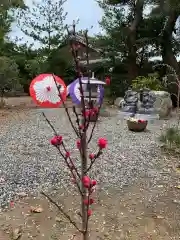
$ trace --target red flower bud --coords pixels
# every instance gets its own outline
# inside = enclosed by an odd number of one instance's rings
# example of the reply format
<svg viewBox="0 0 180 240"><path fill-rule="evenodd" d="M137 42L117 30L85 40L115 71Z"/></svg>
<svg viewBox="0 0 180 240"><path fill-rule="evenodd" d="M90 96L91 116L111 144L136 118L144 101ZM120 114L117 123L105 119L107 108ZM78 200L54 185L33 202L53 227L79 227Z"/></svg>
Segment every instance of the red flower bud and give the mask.
<svg viewBox="0 0 180 240"><path fill-rule="evenodd" d="M77 148L80 149L81 145L81 141L79 140L77 140L76 145L77 143Z"/></svg>
<svg viewBox="0 0 180 240"><path fill-rule="evenodd" d="M107 140L103 138L100 138L98 141L98 145L100 149L102 149L106 148L107 144Z"/></svg>
<svg viewBox="0 0 180 240"><path fill-rule="evenodd" d="M90 199L89 202L90 206L91 205L94 203L94 199Z"/></svg>
<svg viewBox="0 0 180 240"><path fill-rule="evenodd" d="M80 125L79 127L80 129L84 129L84 125Z"/></svg>
<svg viewBox="0 0 180 240"><path fill-rule="evenodd" d="M89 188L90 186L91 181L89 177L88 176L84 176L82 180L83 184L85 188Z"/></svg>
<svg viewBox="0 0 180 240"><path fill-rule="evenodd" d="M50 140L52 141L50 141L52 145L57 146L61 144L62 142L62 136L55 136Z"/></svg>
<svg viewBox="0 0 180 240"><path fill-rule="evenodd" d="M110 80L111 82L110 77L106 77L105 81L106 83L106 85L110 85Z"/></svg>
<svg viewBox="0 0 180 240"><path fill-rule="evenodd" d="M66 152L66 156L67 158L70 157L70 152Z"/></svg>
<svg viewBox="0 0 180 240"><path fill-rule="evenodd" d="M10 201L10 207L14 208L12 207L14 207L14 202L12 201Z"/></svg>
<svg viewBox="0 0 180 240"><path fill-rule="evenodd" d="M89 209L88 212L88 216L91 216L92 214L92 210Z"/></svg>
<svg viewBox="0 0 180 240"><path fill-rule="evenodd" d="M90 183L90 178L88 176L84 176L82 181L84 182L82 183L86 182Z"/></svg>
<svg viewBox="0 0 180 240"><path fill-rule="evenodd" d="M92 186L95 186L97 184L96 180L92 180L91 182Z"/></svg>
<svg viewBox="0 0 180 240"><path fill-rule="evenodd" d="M89 110L85 111L84 116L84 117L88 117L90 115L90 111Z"/></svg>
<svg viewBox="0 0 180 240"><path fill-rule="evenodd" d="M94 113L98 113L99 112L99 108L95 107L93 109Z"/></svg>
<svg viewBox="0 0 180 240"><path fill-rule="evenodd" d="M89 156L89 157L92 161L95 157L95 156L92 152Z"/></svg>
<svg viewBox="0 0 180 240"><path fill-rule="evenodd" d="M94 199L89 199L89 203L87 198L86 200L85 198L84 203L86 206L91 205L94 203Z"/></svg>
<svg viewBox="0 0 180 240"><path fill-rule="evenodd" d="M88 199L85 199L84 202L84 203L87 207L88 203Z"/></svg>

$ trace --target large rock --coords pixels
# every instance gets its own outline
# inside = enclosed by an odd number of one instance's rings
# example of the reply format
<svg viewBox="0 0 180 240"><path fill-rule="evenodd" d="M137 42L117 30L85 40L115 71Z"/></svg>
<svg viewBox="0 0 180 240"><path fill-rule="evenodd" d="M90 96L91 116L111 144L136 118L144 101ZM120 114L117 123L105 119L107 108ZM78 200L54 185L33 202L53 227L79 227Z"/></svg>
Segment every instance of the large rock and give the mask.
<svg viewBox="0 0 180 240"><path fill-rule="evenodd" d="M122 108L124 103L124 99L121 97L120 97L116 98L116 100L114 101L114 105L119 108Z"/></svg>
<svg viewBox="0 0 180 240"><path fill-rule="evenodd" d="M160 118L165 118L171 116L172 110L172 102L171 97L169 93L165 91L151 91L155 94L156 98L155 102L154 103L154 108L156 112L157 113L158 113Z"/></svg>

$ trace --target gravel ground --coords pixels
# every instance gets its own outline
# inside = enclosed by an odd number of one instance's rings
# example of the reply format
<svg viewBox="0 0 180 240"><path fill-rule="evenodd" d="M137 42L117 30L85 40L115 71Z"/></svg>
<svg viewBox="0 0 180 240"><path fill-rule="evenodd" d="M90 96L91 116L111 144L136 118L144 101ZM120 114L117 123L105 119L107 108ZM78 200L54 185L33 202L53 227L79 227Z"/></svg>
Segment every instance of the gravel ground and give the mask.
<svg viewBox="0 0 180 240"><path fill-rule="evenodd" d="M56 150L49 144L49 140L53 135L52 131L44 120L41 114L41 110L34 109L27 112L22 116L15 116L14 120L6 123L0 131L0 198L0 206L6 206L18 193L27 192L34 193L42 188L46 190L51 187L63 186L66 187L69 181L68 171L64 167L63 160L57 154ZM100 159L97 160L96 165L92 171L92 176L95 176L100 186L104 188L113 187L121 188L122 186L131 184L139 178L150 179L151 184L155 184L161 177L161 169L159 169L158 164L161 160L161 152L158 143L157 138L167 121L157 120L152 124L149 124L147 132L139 133L133 133L127 130L126 122L122 120L121 120L117 114L107 118L103 117L98 123L90 149L95 150L98 137L106 137L108 141L108 148ZM71 129L63 109L57 110L46 110L46 114L61 135L63 135L69 149L75 157L79 155L75 145L75 141L76 137L72 133Z"/></svg>

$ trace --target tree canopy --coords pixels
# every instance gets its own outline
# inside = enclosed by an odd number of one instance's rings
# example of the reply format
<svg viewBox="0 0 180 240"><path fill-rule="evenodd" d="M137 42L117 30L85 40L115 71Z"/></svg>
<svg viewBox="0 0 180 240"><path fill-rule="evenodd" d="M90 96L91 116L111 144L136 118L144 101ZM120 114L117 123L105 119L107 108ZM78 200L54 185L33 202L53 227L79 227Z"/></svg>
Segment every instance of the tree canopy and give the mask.
<svg viewBox="0 0 180 240"><path fill-rule="evenodd" d="M180 0L175 0L97 0L104 13L99 25L103 30L103 34L90 37L90 41L94 47L101 50L101 57L105 60L91 66L91 70L95 72L101 79L108 73L113 79L111 89L111 95L123 95L126 88L139 76L148 76L148 74L154 72L154 66L158 63L162 63L170 65L177 73L180 77L180 65L177 58L180 52L180 26L179 22L180 16ZM0 55L1 59L5 59L5 65L1 66L0 73L7 74L4 67L16 66L18 71L14 71L15 77L9 75L13 82L18 77L18 81L27 93L31 80L40 73L52 72L65 79L67 84L74 78L74 68L70 54L70 50L67 46L66 36L67 36L65 23L66 15L63 7L66 0L56 0L52 1L48 0L34 1L33 7L26 6L22 0L4 1L0 8ZM11 30L12 25L18 17L18 21L17 25L32 43L31 45L18 43L20 42L11 41L8 35ZM114 69L111 73L108 72L109 67ZM166 71L162 70L160 74L162 76ZM78 33L82 35L82 31ZM160 61L157 57L161 57Z"/></svg>

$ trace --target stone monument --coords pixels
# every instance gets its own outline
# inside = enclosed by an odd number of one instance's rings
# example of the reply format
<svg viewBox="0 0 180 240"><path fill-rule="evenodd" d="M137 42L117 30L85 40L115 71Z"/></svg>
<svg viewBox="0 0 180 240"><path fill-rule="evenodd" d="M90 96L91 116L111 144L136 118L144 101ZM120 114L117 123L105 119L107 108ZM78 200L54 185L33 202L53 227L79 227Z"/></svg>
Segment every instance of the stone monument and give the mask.
<svg viewBox="0 0 180 240"><path fill-rule="evenodd" d="M154 114L155 112L154 105L156 98L155 94L149 89L147 88L145 88L140 90L140 103L141 101L139 108L138 106L137 113L140 114Z"/></svg>
<svg viewBox="0 0 180 240"><path fill-rule="evenodd" d="M135 115L137 111L138 95L139 94L135 91L133 91L130 87L126 92L125 94L123 107L122 110L124 112L129 113L133 115Z"/></svg>
<svg viewBox="0 0 180 240"><path fill-rule="evenodd" d="M119 100L115 102L119 103L117 105L121 110L122 113L134 117L140 115L144 117L142 118L153 119L166 118L171 116L172 110L172 102L171 97L169 93L164 91L153 91L147 88L142 89L138 92L134 91L130 88L129 88L125 95L124 99L116 99Z"/></svg>

